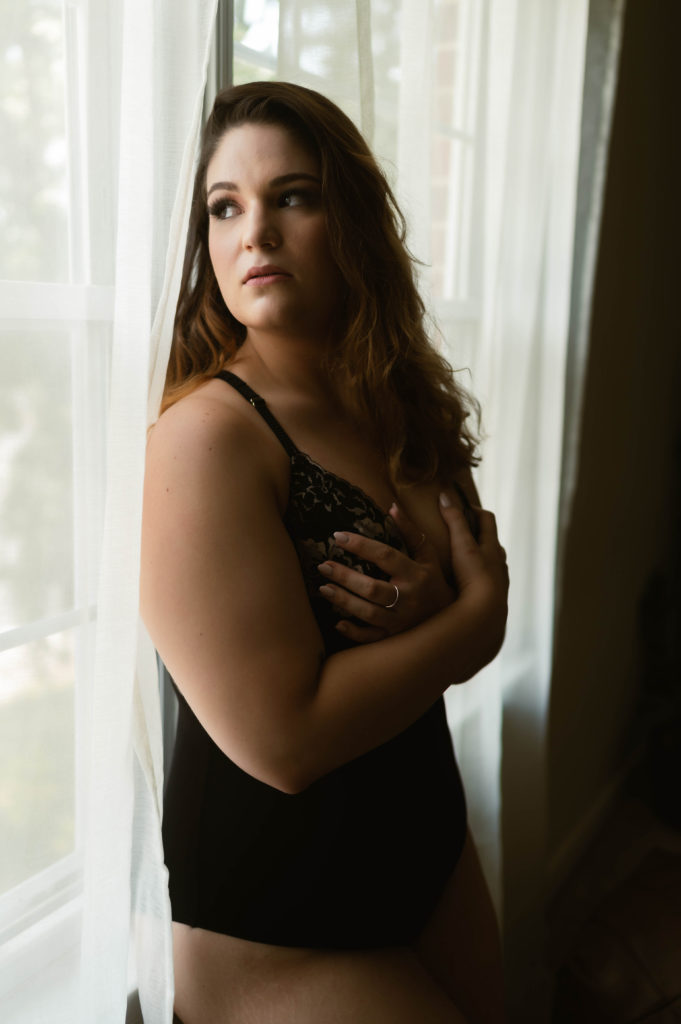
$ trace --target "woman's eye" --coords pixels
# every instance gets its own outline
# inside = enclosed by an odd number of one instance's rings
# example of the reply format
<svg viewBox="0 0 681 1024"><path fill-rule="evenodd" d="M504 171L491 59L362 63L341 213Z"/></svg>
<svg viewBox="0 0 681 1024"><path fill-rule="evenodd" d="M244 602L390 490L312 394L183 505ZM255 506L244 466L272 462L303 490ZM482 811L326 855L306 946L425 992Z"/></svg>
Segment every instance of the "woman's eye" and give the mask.
<svg viewBox="0 0 681 1024"><path fill-rule="evenodd" d="M227 198L223 198L213 202L208 208L209 215L216 219L230 219L238 213L239 208L233 200Z"/></svg>
<svg viewBox="0 0 681 1024"><path fill-rule="evenodd" d="M302 205L312 205L315 201L315 195L307 189L290 189L283 193L279 198L279 205L283 207L290 207Z"/></svg>

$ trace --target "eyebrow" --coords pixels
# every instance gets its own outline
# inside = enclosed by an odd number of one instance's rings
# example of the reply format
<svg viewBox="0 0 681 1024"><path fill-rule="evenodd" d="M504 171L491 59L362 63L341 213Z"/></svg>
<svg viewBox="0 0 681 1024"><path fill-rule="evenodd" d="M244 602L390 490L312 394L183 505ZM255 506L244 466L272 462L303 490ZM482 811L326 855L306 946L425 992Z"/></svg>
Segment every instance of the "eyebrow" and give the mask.
<svg viewBox="0 0 681 1024"><path fill-rule="evenodd" d="M294 172L276 177L268 183L268 188L275 188L293 181L300 180L309 180L321 185L320 179L316 176L305 172ZM216 189L221 189L238 192L240 187L235 183L230 181L220 181L215 183L207 190L207 197Z"/></svg>

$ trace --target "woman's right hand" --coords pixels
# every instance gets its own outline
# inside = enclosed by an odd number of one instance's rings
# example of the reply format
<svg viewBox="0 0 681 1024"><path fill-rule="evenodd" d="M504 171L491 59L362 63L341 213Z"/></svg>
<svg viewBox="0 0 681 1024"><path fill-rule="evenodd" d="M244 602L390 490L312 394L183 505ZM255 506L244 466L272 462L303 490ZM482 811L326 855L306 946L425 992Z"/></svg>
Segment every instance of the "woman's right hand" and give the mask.
<svg viewBox="0 0 681 1024"><path fill-rule="evenodd" d="M397 505L393 504L389 511L405 542L406 550L401 552L389 544L352 532L334 534L336 546L351 553L358 559L374 564L388 579L379 579L336 561L327 560L316 567L326 580L320 591L342 617L335 627L345 636L358 644L371 643L402 632L420 623L453 602L457 594L445 578L434 546Z"/></svg>
<svg viewBox="0 0 681 1024"><path fill-rule="evenodd" d="M480 613L490 620L489 640L495 654L503 639L507 608L508 576L505 551L498 542L493 513L477 509L480 531L479 542L474 539L464 513L445 492L440 501L440 509L449 533L452 568L457 590L453 590L444 579L434 547L396 505L390 510L412 554L402 554L390 546L356 533L347 533L337 537L337 545L366 561L375 563L389 577L385 583L335 562L324 562L318 568L328 580L320 592L344 617L335 627L355 643L370 643L411 628L462 596L477 603Z"/></svg>

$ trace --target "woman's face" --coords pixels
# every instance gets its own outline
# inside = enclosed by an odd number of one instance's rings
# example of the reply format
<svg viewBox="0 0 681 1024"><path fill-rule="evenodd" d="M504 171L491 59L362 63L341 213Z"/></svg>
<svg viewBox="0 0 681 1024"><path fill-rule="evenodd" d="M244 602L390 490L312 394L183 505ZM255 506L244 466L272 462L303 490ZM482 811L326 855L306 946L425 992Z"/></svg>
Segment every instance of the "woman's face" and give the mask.
<svg viewBox="0 0 681 1024"><path fill-rule="evenodd" d="M247 328L247 334L292 334L323 342L328 336L337 311L342 277L331 255L321 194L320 168L316 156L277 125L247 124L227 130L207 168L206 184L209 213L209 252L221 294L232 315Z"/></svg>

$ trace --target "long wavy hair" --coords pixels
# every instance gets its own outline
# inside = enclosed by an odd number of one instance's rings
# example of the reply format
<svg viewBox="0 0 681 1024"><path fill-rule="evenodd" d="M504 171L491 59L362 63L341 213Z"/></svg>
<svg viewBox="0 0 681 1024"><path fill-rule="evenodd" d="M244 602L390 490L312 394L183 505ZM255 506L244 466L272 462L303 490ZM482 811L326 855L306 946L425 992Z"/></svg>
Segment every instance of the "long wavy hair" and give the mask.
<svg viewBox="0 0 681 1024"><path fill-rule="evenodd" d="M331 250L345 284L345 299L337 339L328 354L328 367L355 416L367 428L383 454L393 484L451 479L459 469L477 464L477 439L466 420L473 411L479 420L479 406L455 380L453 370L429 340L424 306L416 287L414 260L405 246L406 227L391 188L357 128L337 106L314 90L282 82L254 82L220 91L205 127L195 180L184 264L162 406L162 411L220 371L240 347L247 329L232 316L221 295L208 252L207 167L226 131L244 124L276 125L282 127L318 158L321 171L321 189Z"/></svg>

